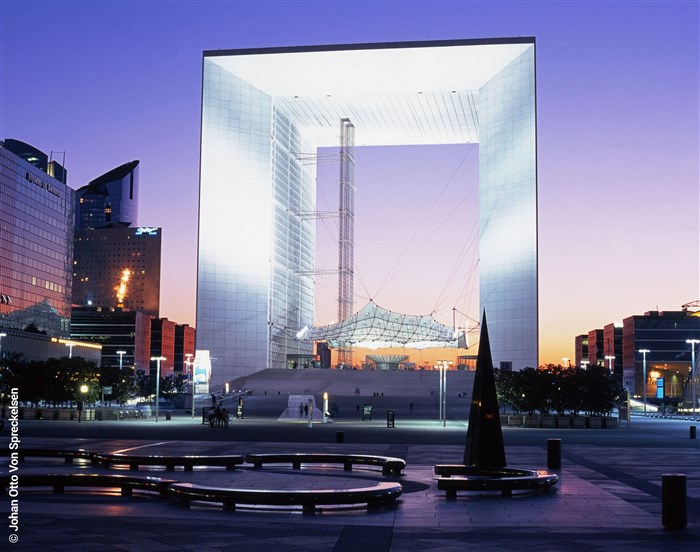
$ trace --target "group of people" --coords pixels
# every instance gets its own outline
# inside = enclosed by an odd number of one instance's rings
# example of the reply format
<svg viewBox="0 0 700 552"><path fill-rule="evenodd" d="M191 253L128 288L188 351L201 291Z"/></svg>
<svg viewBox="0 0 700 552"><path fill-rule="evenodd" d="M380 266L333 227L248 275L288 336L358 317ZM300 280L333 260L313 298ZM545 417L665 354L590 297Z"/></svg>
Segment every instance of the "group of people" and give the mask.
<svg viewBox="0 0 700 552"><path fill-rule="evenodd" d="M229 421L230 415L228 410L222 406L222 402L218 402L215 395L212 393L212 407L209 413L208 419L211 427L223 427L227 428L229 425Z"/></svg>
<svg viewBox="0 0 700 552"><path fill-rule="evenodd" d="M230 415L227 409L222 407L220 402L216 407L211 410L209 414L209 420L211 427L228 427Z"/></svg>

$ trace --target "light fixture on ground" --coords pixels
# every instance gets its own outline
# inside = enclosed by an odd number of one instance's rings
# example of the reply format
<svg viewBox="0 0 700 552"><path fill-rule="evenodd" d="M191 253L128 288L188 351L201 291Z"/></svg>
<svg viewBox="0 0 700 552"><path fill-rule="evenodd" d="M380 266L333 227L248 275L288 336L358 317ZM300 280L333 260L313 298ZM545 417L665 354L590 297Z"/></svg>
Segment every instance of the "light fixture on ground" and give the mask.
<svg viewBox="0 0 700 552"><path fill-rule="evenodd" d="M162 361L166 360L166 357L161 356L157 357L151 357L150 361L157 361L156 388L156 406L155 404L156 416L155 421L158 422L159 406L159 386L161 363Z"/></svg>
<svg viewBox="0 0 700 552"><path fill-rule="evenodd" d="M637 351L643 355L643 395L644 409L644 413L646 413L647 407L647 375L646 354L651 351L647 349L641 349Z"/></svg>
<svg viewBox="0 0 700 552"><path fill-rule="evenodd" d="M700 340L696 339L687 339L686 343L691 345L691 386L692 408L692 414L694 414L697 406L696 383L697 378L696 371L695 344L700 344Z"/></svg>

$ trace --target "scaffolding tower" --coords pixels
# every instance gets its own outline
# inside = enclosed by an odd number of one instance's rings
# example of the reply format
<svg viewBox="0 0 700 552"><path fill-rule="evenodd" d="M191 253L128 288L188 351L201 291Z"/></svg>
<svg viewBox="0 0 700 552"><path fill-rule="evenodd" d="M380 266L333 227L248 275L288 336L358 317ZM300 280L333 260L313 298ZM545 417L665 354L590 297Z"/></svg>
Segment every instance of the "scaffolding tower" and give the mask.
<svg viewBox="0 0 700 552"><path fill-rule="evenodd" d="M339 189L339 254L338 323L353 315L354 305L353 301L354 295L354 194L355 190L354 181L355 158L354 154L355 128L349 118L342 118L340 130L340 147L339 158L340 166ZM353 356L352 345L347 342L339 342L338 347L338 367L351 367L353 363Z"/></svg>

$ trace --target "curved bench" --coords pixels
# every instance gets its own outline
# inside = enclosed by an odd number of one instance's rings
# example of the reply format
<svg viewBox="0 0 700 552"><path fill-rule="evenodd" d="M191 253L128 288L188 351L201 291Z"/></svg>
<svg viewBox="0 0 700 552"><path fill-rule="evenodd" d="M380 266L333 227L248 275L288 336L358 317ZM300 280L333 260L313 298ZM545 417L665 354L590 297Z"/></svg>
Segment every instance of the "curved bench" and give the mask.
<svg viewBox="0 0 700 552"><path fill-rule="evenodd" d="M292 464L293 469L300 469L302 464L342 464L345 471L352 471L352 466L358 464L380 466L384 475L389 474L400 475L406 465L405 460L399 458L369 455L340 454L324 453L290 453L288 454L248 454L245 458L246 462L253 464L255 468L262 468L263 464Z"/></svg>
<svg viewBox="0 0 700 552"><path fill-rule="evenodd" d="M274 490L240 489L207 487L186 483L176 483L171 485L168 490L169 494L190 506L192 502L204 502L221 503L224 510L235 510L238 505L298 506L302 506L303 512L309 514L315 512L317 506L326 505L352 505L366 503L368 509L378 508L384 505L393 504L403 491L402 487L399 483L381 482L373 486L350 489L329 490L325 489L303 490Z"/></svg>
<svg viewBox="0 0 700 552"><path fill-rule="evenodd" d="M229 471L235 469L236 466L242 464L244 460L243 455L218 455L214 456L194 455L186 455L182 456L170 455L140 455L118 454L96 454L94 459L98 462L107 467L114 465L129 465L131 470L138 470L139 466L165 466L166 470L173 471L176 466L183 466L184 471L192 471L194 466L224 466Z"/></svg>
<svg viewBox="0 0 700 552"><path fill-rule="evenodd" d="M90 460L94 465L96 453L81 449L75 450L49 449L43 449L21 448L16 451L11 451L6 448L0 450L0 456L7 457L16 452L21 463L28 457L53 458L63 458L67 464L73 463L74 459Z"/></svg>
<svg viewBox="0 0 700 552"><path fill-rule="evenodd" d="M446 491L446 498L455 498L457 490L468 491L501 491L502 496L510 496L513 490L540 490L548 488L557 483L559 479L558 475L534 470L515 468L485 468L462 465L435 465L435 474L440 476L437 480L437 489ZM454 475L462 476L456 478L450 477Z"/></svg>
<svg viewBox="0 0 700 552"><path fill-rule="evenodd" d="M33 487L52 487L53 493L60 494L64 492L65 487L100 488L120 488L122 496L132 496L133 489L152 492L165 496L169 487L177 481L167 479L111 474L100 474L78 473L76 474L31 474L21 475L18 479L18 488ZM10 484L10 476L1 476L0 484L5 490Z"/></svg>

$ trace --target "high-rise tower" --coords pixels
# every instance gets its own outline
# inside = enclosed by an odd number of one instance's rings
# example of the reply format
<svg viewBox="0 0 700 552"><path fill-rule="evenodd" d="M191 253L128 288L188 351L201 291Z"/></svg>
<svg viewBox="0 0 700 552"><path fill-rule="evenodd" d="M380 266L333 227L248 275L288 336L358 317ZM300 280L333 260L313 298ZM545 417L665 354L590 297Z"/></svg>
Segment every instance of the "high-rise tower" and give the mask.
<svg viewBox="0 0 700 552"><path fill-rule="evenodd" d="M115 223L119 223L125 226L136 226L138 222L139 161L135 160L124 164L107 172L76 191L75 228L80 229L101 228Z"/></svg>

